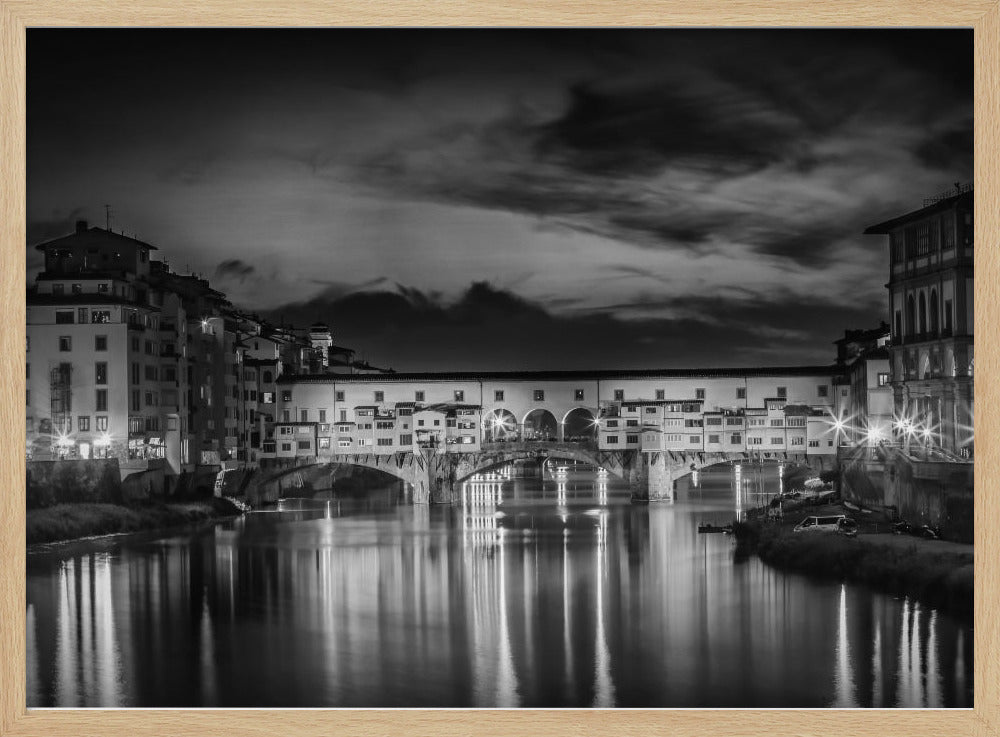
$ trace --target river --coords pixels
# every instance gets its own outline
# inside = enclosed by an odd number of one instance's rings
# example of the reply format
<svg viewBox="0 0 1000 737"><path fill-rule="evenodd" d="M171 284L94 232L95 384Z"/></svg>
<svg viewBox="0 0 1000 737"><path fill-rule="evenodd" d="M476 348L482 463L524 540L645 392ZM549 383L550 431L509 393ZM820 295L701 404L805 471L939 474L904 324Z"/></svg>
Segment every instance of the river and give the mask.
<svg viewBox="0 0 1000 737"><path fill-rule="evenodd" d="M677 502L632 506L627 493L604 475L570 466L538 478L512 478L509 469L464 486L462 504L429 507L406 504L394 486L351 497L281 501L276 509L181 532L98 539L30 551L27 574L27 690L29 707L941 707L972 706L972 627L909 599L889 596L861 587L782 573L736 552L730 536L697 533L698 522L725 523L759 491L773 492L779 482L772 467L761 476L744 469L743 496L735 494L732 468L713 469L680 483Z"/></svg>

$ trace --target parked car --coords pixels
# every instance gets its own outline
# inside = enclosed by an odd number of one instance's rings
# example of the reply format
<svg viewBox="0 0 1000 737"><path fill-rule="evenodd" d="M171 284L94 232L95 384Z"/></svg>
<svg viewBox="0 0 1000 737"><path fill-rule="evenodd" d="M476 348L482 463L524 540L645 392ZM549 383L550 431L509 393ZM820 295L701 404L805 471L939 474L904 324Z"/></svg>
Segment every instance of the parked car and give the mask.
<svg viewBox="0 0 1000 737"><path fill-rule="evenodd" d="M845 518L840 521L837 532L847 537L857 537L859 527L858 524L853 518Z"/></svg>
<svg viewBox="0 0 1000 737"><path fill-rule="evenodd" d="M845 515L830 515L826 516L809 516L805 518L793 528L793 532L835 532L839 531L841 521L847 519Z"/></svg>
<svg viewBox="0 0 1000 737"><path fill-rule="evenodd" d="M912 525L903 519L893 525L892 532L898 535L905 534L928 539L941 539L940 528L929 526L931 525Z"/></svg>

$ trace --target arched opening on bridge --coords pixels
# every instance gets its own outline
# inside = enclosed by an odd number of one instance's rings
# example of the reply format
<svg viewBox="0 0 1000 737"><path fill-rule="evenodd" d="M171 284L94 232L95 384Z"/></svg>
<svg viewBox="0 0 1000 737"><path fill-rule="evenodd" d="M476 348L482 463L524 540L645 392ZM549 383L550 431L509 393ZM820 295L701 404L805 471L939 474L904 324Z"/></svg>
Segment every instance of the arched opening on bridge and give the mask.
<svg viewBox="0 0 1000 737"><path fill-rule="evenodd" d="M518 440L520 435L517 420L514 414L505 409L496 409L485 416L483 420L484 434L484 441L488 443L503 442L513 442Z"/></svg>
<svg viewBox="0 0 1000 737"><path fill-rule="evenodd" d="M563 420L563 440L570 442L584 442L591 443L596 439L597 431L596 419L591 411L582 407L577 407L567 413Z"/></svg>
<svg viewBox="0 0 1000 737"><path fill-rule="evenodd" d="M547 410L537 409L526 414L523 424L523 439L529 441L551 441L559 439L559 425L553 414Z"/></svg>

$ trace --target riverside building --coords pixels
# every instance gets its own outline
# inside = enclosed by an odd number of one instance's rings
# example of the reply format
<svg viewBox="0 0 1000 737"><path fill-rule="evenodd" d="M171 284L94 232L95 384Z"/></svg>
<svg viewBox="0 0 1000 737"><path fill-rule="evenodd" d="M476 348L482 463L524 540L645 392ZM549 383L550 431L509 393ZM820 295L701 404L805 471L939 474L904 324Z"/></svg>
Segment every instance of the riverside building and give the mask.
<svg viewBox="0 0 1000 737"><path fill-rule="evenodd" d="M896 417L894 430L900 442L925 444L962 457L971 457L974 449L974 323L973 294L974 261L973 190L968 184L925 201L921 208L865 229L864 234L888 235L890 255L889 293L892 332L890 374Z"/></svg>

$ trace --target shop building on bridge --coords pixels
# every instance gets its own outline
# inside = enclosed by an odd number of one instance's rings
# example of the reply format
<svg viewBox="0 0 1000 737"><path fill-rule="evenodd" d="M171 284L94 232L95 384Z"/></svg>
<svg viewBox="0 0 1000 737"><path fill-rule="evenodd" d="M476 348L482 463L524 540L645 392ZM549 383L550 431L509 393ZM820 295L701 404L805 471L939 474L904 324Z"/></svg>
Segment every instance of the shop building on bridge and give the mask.
<svg viewBox="0 0 1000 737"><path fill-rule="evenodd" d="M296 449L299 459L357 453L383 455L432 448L441 452L477 452L486 444L525 440L582 442L607 451L746 452L762 455L833 455L842 437L835 421L850 393L834 391L840 367L833 365L816 367L639 371L458 373L434 373L349 376L319 375L289 375L279 378L280 413L285 420L314 421L317 441L309 448Z"/></svg>

